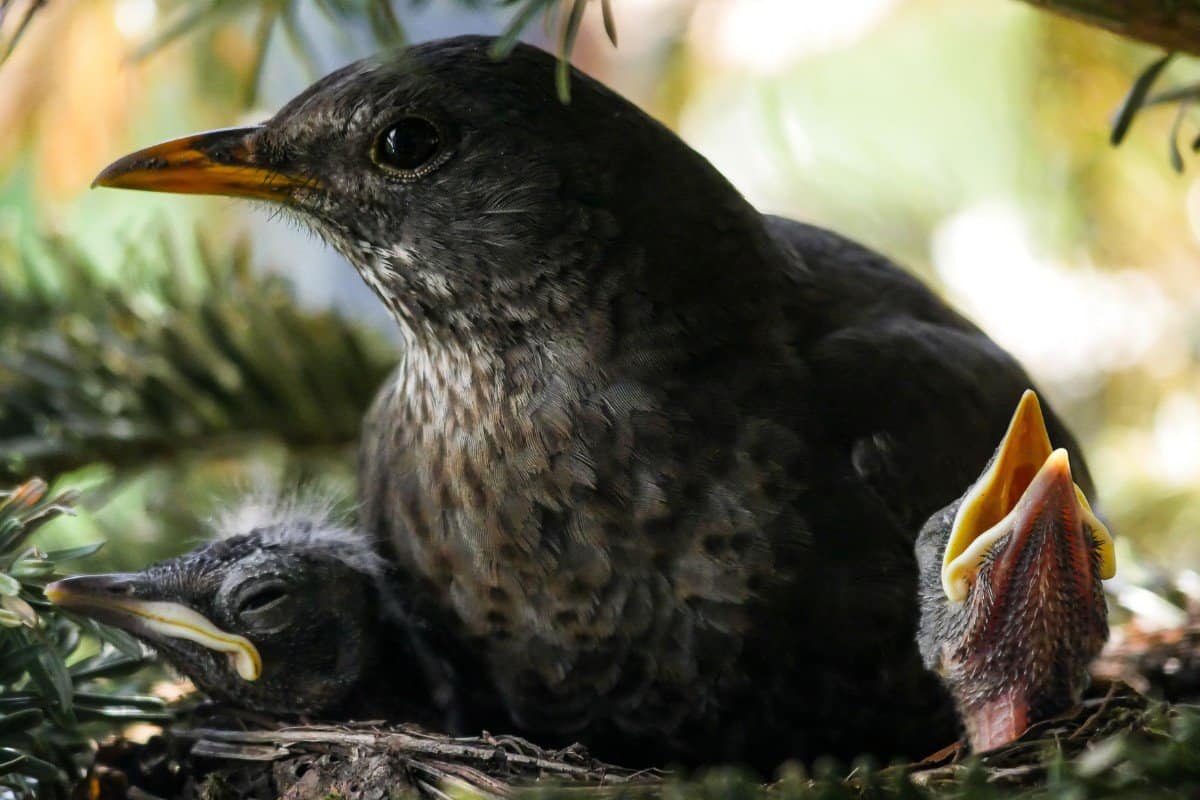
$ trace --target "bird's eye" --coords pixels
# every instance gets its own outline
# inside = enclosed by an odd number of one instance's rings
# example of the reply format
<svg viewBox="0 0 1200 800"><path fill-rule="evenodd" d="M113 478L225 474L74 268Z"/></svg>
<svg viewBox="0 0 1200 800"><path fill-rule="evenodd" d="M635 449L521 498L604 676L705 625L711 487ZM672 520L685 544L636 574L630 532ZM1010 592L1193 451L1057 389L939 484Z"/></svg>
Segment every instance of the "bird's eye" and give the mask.
<svg viewBox="0 0 1200 800"><path fill-rule="evenodd" d="M288 596L287 587L282 584L268 584L255 590L240 600L237 611L239 615L253 615L262 613L281 604Z"/></svg>
<svg viewBox="0 0 1200 800"><path fill-rule="evenodd" d="M393 123L380 134L375 143L373 158L380 165L408 177L421 177L439 164L443 151L443 142L439 128L427 119L413 116L403 118Z"/></svg>

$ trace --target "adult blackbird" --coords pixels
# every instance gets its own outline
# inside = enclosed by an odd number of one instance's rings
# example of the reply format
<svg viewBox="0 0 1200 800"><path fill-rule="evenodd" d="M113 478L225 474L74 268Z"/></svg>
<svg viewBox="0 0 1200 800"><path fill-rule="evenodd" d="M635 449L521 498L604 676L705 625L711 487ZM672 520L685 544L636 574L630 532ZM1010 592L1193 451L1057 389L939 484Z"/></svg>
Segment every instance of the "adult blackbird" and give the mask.
<svg viewBox="0 0 1200 800"><path fill-rule="evenodd" d="M497 62L488 38L464 36L353 64L317 82L263 125L189 136L130 154L103 170L97 185L257 198L289 210L345 255L391 311L404 337L403 359L365 421L359 472L366 523L391 549L414 613L469 656L459 674L477 677L476 722L544 738L582 739L603 757L631 762L732 758L769 768L783 757L835 753L923 754L953 738L953 705L917 652L916 535L927 518L959 494L986 461L1029 377L1009 355L892 262L831 232L759 213L700 155L631 104L576 71L569 106L554 97L553 57L525 45ZM1049 414L1051 437L1073 451L1079 482L1091 490L1071 435Z"/></svg>
<svg viewBox="0 0 1200 800"><path fill-rule="evenodd" d="M1107 611L1100 581L1116 574L1112 537L1073 480L1067 451L1052 449L1035 393L1025 392L1001 444L978 480L960 498L932 516L917 539L916 550L920 573L921 613L918 642L926 664L940 674L952 692L974 750L987 750L1007 743L1021 735L1029 725L1060 713L1078 702L1089 680L1088 667L1108 638Z"/></svg>
<svg viewBox="0 0 1200 800"><path fill-rule="evenodd" d="M216 540L135 573L78 575L46 585L45 594L53 603L126 630L153 646L175 667L209 695L236 706L274 714L377 718L383 713L439 724L455 711L445 681L430 685L426 677L445 673L404 614L392 592L387 563L373 549L370 537L332 517L327 505L308 498L248 498L214 523Z"/></svg>

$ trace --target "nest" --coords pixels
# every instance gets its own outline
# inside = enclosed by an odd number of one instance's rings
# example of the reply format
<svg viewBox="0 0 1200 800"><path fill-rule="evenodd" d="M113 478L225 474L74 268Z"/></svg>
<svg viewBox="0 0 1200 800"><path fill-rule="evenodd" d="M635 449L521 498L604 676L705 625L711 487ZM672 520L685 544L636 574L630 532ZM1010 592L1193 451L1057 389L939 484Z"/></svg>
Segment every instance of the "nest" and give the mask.
<svg viewBox="0 0 1200 800"><path fill-rule="evenodd" d="M1161 788L1164 777L1200 791L1200 750L1200 715L1193 706L1169 705L1146 694L1176 702L1200 698L1200 619L1193 617L1184 627L1146 632L1133 622L1117 629L1105 653L1093 664L1094 687L1082 703L1070 712L1035 725L1016 741L987 753L971 756L960 741L918 762L876 768L863 761L849 771L836 765L816 765L815 778L798 765L785 768L776 784L761 784L756 777L726 773L712 786L667 771L630 769L598 761L581 745L551 750L514 736L446 737L413 726L366 723L330 725L288 724L246 712L203 705L143 745L117 738L101 745L91 772L75 796L92 800L181 797L208 800L249 797L318 800L391 798L401 794L444 800L453 797L507 798L545 787L575 795L620 796L820 798L975 796L962 788L977 785L1016 791L1074 782L1079 796L1088 796L1098 787L1117 792L1148 786Z"/></svg>
<svg viewBox="0 0 1200 800"><path fill-rule="evenodd" d="M222 724L172 728L142 746L119 740L102 745L94 769L77 796L98 800L179 796L207 800L253 797L293 800L380 799L406 795L446 800L452 797L508 798L542 787L594 796L659 796L683 778L665 771L628 769L594 760L581 745L549 751L521 738L505 736L447 737L413 727L376 724L261 726L262 719L243 716L222 717ZM788 770L790 787L816 796L833 781L842 796L878 796L879 787L910 787L933 793L974 781L1012 788L1044 785L1052 765L1065 759L1081 762L1105 757L1098 743L1160 731L1172 709L1148 699L1122 683L1110 683L1066 715L1037 724L1015 743L978 756L970 756L959 742L919 762L876 769L861 765L848 774L811 778L800 768ZM751 790L770 796L780 784L760 786L749 781Z"/></svg>
<svg viewBox="0 0 1200 800"><path fill-rule="evenodd" d="M578 745L550 751L516 736L447 737L412 726L375 723L249 727L227 723L249 720L243 716L225 719L222 727L176 727L140 746L120 739L102 745L82 796L102 800L119 797L143 798L175 796L210 799L250 797L325 800L332 798L391 798L400 793L444 800L466 793L483 798L507 798L533 786L586 787L600 791L645 789L660 785L668 773L657 770L633 770L599 762Z"/></svg>
<svg viewBox="0 0 1200 800"><path fill-rule="evenodd" d="M902 770L915 785L936 789L961 784L971 772L981 775L989 784L1014 788L1040 785L1046 780L1048 767L1057 759L1077 759L1089 752L1093 744L1121 735L1143 735L1159 728L1163 716L1172 713L1168 708L1152 701L1120 682L1097 686L1104 694L1090 696L1069 713L1033 725L1017 741L969 759L965 744L958 742L918 763L890 768L883 773Z"/></svg>
<svg viewBox="0 0 1200 800"><path fill-rule="evenodd" d="M625 769L596 761L580 746L548 751L520 738L484 734L480 737L452 738L405 726L350 725L346 726L303 726L277 729L240 731L202 728L179 732L175 735L192 740L191 757L270 763L273 795L294 800L335 797L388 798L400 787L408 787L429 798L448 798L465 790L480 797L509 798L521 788L543 784L600 788L653 786L662 780L663 772Z"/></svg>

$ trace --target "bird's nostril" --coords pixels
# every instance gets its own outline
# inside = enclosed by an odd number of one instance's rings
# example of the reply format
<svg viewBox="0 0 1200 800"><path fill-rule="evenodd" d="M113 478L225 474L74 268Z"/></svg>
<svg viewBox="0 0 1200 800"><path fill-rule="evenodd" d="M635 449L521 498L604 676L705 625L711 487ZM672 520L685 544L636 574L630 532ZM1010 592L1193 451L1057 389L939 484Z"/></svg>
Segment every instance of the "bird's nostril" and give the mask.
<svg viewBox="0 0 1200 800"><path fill-rule="evenodd" d="M237 160L231 151L226 146L212 148L207 151L207 155L214 163L226 165L236 163Z"/></svg>
<svg viewBox="0 0 1200 800"><path fill-rule="evenodd" d="M133 588L131 584L125 583L109 584L103 589L108 595L121 597L132 594Z"/></svg>

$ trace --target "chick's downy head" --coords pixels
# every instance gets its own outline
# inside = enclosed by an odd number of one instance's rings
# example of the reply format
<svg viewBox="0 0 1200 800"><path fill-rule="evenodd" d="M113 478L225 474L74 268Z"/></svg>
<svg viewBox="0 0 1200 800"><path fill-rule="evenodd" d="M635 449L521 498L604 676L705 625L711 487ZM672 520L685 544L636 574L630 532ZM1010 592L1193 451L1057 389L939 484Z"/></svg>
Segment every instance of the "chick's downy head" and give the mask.
<svg viewBox="0 0 1200 800"><path fill-rule="evenodd" d="M375 586L384 566L364 536L321 513L300 510L292 503L259 500L217 523L221 537L190 552L136 572L72 576L46 586L46 596L55 604L123 629L152 645L174 666L210 695L237 705L264 712L318 714L337 706L358 682L373 656L372 631L378 616Z"/></svg>

